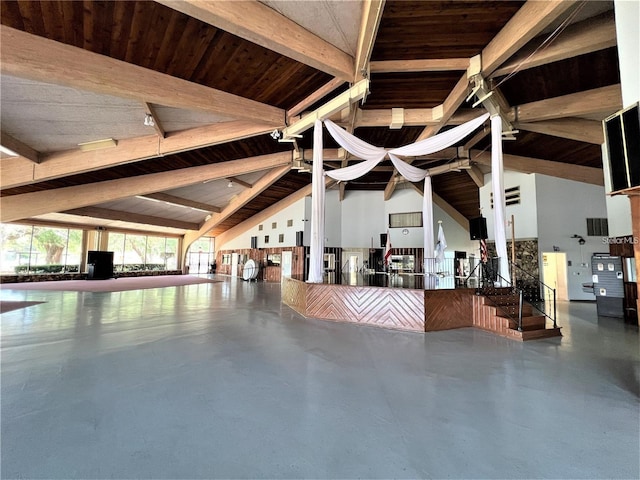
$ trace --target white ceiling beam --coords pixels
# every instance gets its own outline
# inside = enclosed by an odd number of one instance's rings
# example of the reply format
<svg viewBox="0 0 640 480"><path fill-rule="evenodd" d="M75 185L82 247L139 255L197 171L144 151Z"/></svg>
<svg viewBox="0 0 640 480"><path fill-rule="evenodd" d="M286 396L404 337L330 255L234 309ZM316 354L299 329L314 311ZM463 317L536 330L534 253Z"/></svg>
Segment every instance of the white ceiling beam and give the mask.
<svg viewBox="0 0 640 480"><path fill-rule="evenodd" d="M119 141L117 146L109 149L90 151L71 150L42 155L41 163L37 165L18 157L3 159L0 163L0 188L5 189L53 179L75 174L98 170L114 166L182 152L242 139L266 133L272 130L269 126L244 121L230 121L177 132L169 133L166 138L159 138L156 134Z"/></svg>
<svg viewBox="0 0 640 480"><path fill-rule="evenodd" d="M348 81L352 81L354 77L354 62L353 58L332 45L271 8L257 1L217 1L179 0L158 0L160 3L213 26L317 69Z"/></svg>
<svg viewBox="0 0 640 480"><path fill-rule="evenodd" d="M603 169L597 168L545 160L508 154L504 154L504 169L524 173L536 173L600 186L604 185ZM491 152L485 152L478 153L472 152L472 161L484 165L491 166Z"/></svg>
<svg viewBox="0 0 640 480"><path fill-rule="evenodd" d="M512 108L508 116L510 120L519 123L525 123L569 117L578 117L586 115L599 114L605 116L622 108L621 84L617 84L604 87L546 99L517 106Z"/></svg>
<svg viewBox="0 0 640 480"><path fill-rule="evenodd" d="M282 166L291 167L291 151L273 154L175 170L87 184L2 197L0 201L0 222L14 221L33 216L93 205L138 195L143 195L186 186L202 182L202 179L223 179L231 176L240 175Z"/></svg>
<svg viewBox="0 0 640 480"><path fill-rule="evenodd" d="M373 48L382 16L386 0L364 0L362 3L362 19L359 32L355 62L355 74L352 81L356 82L364 78L370 78L369 73L369 64Z"/></svg>
<svg viewBox="0 0 640 480"><path fill-rule="evenodd" d="M579 0L548 0L542 1L528 0L515 14L483 50L481 54L482 58L482 74L486 79L499 67L526 44L564 13L576 4Z"/></svg>
<svg viewBox="0 0 640 480"><path fill-rule="evenodd" d="M143 106L145 110L145 114L150 116L153 121L153 127L161 138L165 138L166 133L161 123L154 107L150 103L146 102L142 102Z"/></svg>
<svg viewBox="0 0 640 480"><path fill-rule="evenodd" d="M465 71L469 65L469 58L446 58L444 59L427 59L405 60L370 61L370 69L371 73L391 73L414 72L428 72L451 71Z"/></svg>
<svg viewBox="0 0 640 480"><path fill-rule="evenodd" d="M151 225L188 230L197 230L199 226L197 223L188 222L148 215L146 215L130 212L120 211L92 206L64 211L60 213L117 221L121 221L146 225Z"/></svg>
<svg viewBox="0 0 640 480"><path fill-rule="evenodd" d="M302 113L310 106L328 95L346 82L340 78L335 78L311 94L286 112L287 120L287 125L295 121L295 117Z"/></svg>
<svg viewBox="0 0 640 480"><path fill-rule="evenodd" d="M41 154L30 146L20 141L3 131L0 131L0 145L33 163L40 163ZM6 158L15 158L11 156L8 156ZM5 159L3 156L3 162Z"/></svg>
<svg viewBox="0 0 640 480"><path fill-rule="evenodd" d="M153 193L142 195L144 197L180 206L190 207L208 212L217 213L221 211L220 207L179 197L161 192Z"/></svg>
<svg viewBox="0 0 640 480"><path fill-rule="evenodd" d="M282 130L283 139L293 139L300 134L314 126L314 122L318 119L323 120L340 111L363 98L368 93L369 85L369 80L365 79L355 84L348 90L338 95L312 112L305 114L302 118L286 128Z"/></svg>
<svg viewBox="0 0 640 480"><path fill-rule="evenodd" d="M177 108L208 112L269 125L273 127L282 126L285 121L285 110L145 68L31 34L5 26L0 26L0 42L2 46L0 53L0 71L5 74L50 83L54 83L87 91ZM224 4L234 4L237 2L220 2Z"/></svg>
<svg viewBox="0 0 640 480"><path fill-rule="evenodd" d="M522 50L510 60L492 73L492 78L509 74L516 70L520 71L536 67L615 46L617 42L614 16L612 11L600 15L569 26L551 43L538 51L533 50L542 44L542 38L534 46Z"/></svg>
<svg viewBox="0 0 640 480"><path fill-rule="evenodd" d="M520 122L515 124L516 128L522 130L564 138L594 144L600 145L604 143L604 134L601 122L579 118L563 118L552 120L526 123Z"/></svg>

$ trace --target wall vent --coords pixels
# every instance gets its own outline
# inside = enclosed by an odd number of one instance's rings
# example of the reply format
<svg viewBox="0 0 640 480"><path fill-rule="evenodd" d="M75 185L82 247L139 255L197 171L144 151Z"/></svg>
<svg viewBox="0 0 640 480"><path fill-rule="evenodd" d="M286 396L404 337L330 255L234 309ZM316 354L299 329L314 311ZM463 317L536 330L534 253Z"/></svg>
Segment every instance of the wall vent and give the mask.
<svg viewBox="0 0 640 480"><path fill-rule="evenodd" d="M587 226L587 236L606 237L609 235L608 228L608 222L607 218L586 218Z"/></svg>
<svg viewBox="0 0 640 480"><path fill-rule="evenodd" d="M504 190L505 198L505 203L507 207L513 205L517 205L521 203L520 190L520 186L511 187ZM493 192L490 193L490 201L491 209L495 208L494 207L493 196Z"/></svg>
<svg viewBox="0 0 640 480"><path fill-rule="evenodd" d="M389 227L392 228L418 227L422 227L422 212L411 212L407 213L397 213L389 214Z"/></svg>

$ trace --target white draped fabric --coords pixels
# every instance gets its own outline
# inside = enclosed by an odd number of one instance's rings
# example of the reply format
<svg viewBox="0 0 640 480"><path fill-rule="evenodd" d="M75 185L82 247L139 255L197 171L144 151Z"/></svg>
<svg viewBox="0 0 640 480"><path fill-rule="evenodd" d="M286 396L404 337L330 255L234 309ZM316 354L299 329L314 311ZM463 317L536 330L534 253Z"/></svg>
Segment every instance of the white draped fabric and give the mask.
<svg viewBox="0 0 640 480"><path fill-rule="evenodd" d="M323 283L324 250L325 202L325 187L323 171L323 158L322 153L323 149L322 126L320 121L316 119L314 127L314 143L313 158L312 181L312 205L311 228L310 260L309 269L308 282L313 283Z"/></svg>
<svg viewBox="0 0 640 480"><path fill-rule="evenodd" d="M471 121L430 138L402 147L389 150L371 145L345 131L329 120L324 121L326 128L339 145L350 153L364 161L354 165L340 169L324 172L330 177L339 181L348 181L361 177L370 171L388 155L398 172L409 181L416 182L424 179L423 214L424 252L430 252L434 244L431 179L427 171L408 164L400 159L397 155L412 156L427 155L449 147L467 136L484 123L489 116L488 112ZM322 135L320 121L315 121L312 196L322 196L322 202L312 199L312 224L310 269L308 283L322 283L324 225L324 182L322 176Z"/></svg>
<svg viewBox="0 0 640 480"><path fill-rule="evenodd" d="M502 120L500 116L496 115L491 118L492 152L492 162L491 166L492 186L494 210L494 231L496 250L500 265L500 276L504 278L507 282L510 282L509 264L509 260L506 243L506 204L504 190L503 159L502 144Z"/></svg>

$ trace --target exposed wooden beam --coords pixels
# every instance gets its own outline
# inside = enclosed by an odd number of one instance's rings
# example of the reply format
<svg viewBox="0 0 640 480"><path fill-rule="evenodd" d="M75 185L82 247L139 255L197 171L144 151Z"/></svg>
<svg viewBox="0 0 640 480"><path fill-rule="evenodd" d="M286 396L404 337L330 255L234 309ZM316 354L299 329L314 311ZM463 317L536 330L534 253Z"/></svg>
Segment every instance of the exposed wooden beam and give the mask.
<svg viewBox="0 0 640 480"><path fill-rule="evenodd" d="M191 200L160 192L156 193L152 193L141 196L145 196L144 197L176 205L194 208L208 212L213 212L217 213L221 211L220 207L196 201Z"/></svg>
<svg viewBox="0 0 640 480"><path fill-rule="evenodd" d="M370 62L370 69L371 73L417 72L429 72L465 70L469 67L469 58L448 58L444 59L432 59L400 60L376 61Z"/></svg>
<svg viewBox="0 0 640 480"><path fill-rule="evenodd" d="M520 71L604 49L617 45L615 23L613 10L600 15L569 26L551 43L538 51L533 50L542 44L543 38L533 46L522 50L508 62L492 73L492 77L507 75L516 70Z"/></svg>
<svg viewBox="0 0 640 480"><path fill-rule="evenodd" d="M504 154L504 169L525 173L536 173L596 185L604 185L603 170L598 168L545 160L508 154ZM491 152L482 152L480 153L472 153L472 161L485 165L491 166Z"/></svg>
<svg viewBox="0 0 640 480"><path fill-rule="evenodd" d="M252 188L252 184L244 181L236 177L227 177L227 180L231 181L237 184L246 188Z"/></svg>
<svg viewBox="0 0 640 480"><path fill-rule="evenodd" d="M248 120L276 127L282 126L286 120L284 110L252 100L118 60L11 28L3 25L0 29L0 42L2 46L0 53L0 69L2 73L49 83L55 83L96 93L109 95L178 108L209 112L234 118ZM226 4L231 5L237 2L221 2L214 5Z"/></svg>
<svg viewBox="0 0 640 480"><path fill-rule="evenodd" d="M197 223L187 222L178 220L159 217L109 209L90 206L64 211L60 213L96 218L151 225L189 230L197 230L199 226Z"/></svg>
<svg viewBox="0 0 640 480"><path fill-rule="evenodd" d="M295 120L294 118L306 110L310 106L317 102L331 93L346 82L340 78L335 78L311 94L286 112L287 122L288 124Z"/></svg>
<svg viewBox="0 0 640 480"><path fill-rule="evenodd" d="M476 133L470 140L468 140L462 148L464 151L468 151L472 148L479 142L488 136L491 132L490 128L486 127Z"/></svg>
<svg viewBox="0 0 640 480"><path fill-rule="evenodd" d="M145 109L145 113L150 116L153 121L153 127L161 138L165 138L166 134L157 114L154 107L150 103L146 102L142 102Z"/></svg>
<svg viewBox="0 0 640 480"><path fill-rule="evenodd" d="M482 73L485 78L489 77L492 73L527 43L565 12L576 4L579 0L548 0L544 1L528 0L482 51Z"/></svg>
<svg viewBox="0 0 640 480"><path fill-rule="evenodd" d="M216 248L219 249L225 244L263 222L284 209L292 205L307 196L311 195L312 185L310 184L297 191L239 224L221 234L216 236ZM325 187L328 188L334 181L327 177L325 178Z"/></svg>
<svg viewBox="0 0 640 480"><path fill-rule="evenodd" d="M470 168L466 170L468 174L477 186L480 187L484 186L484 175L480 169L476 166L472 164Z"/></svg>
<svg viewBox="0 0 640 480"><path fill-rule="evenodd" d="M290 170L288 167L277 167L269 171L255 183L253 187L242 192L223 209L222 212L213 214L208 220L204 222L196 232L186 232L183 244L183 253L185 253L190 245L196 240L214 228L221 222L225 220L245 205L263 192L283 176ZM218 244L215 248L219 249Z"/></svg>
<svg viewBox="0 0 640 480"><path fill-rule="evenodd" d="M231 121L167 134L167 138L159 139L157 135L152 135L119 141L116 147L109 149L83 152L79 150L73 150L43 155L41 163L34 165L22 158L17 157L4 159L0 163L0 188L4 189L58 178L69 175L98 170L109 167L205 147L263 134L272 130L269 126L243 121Z"/></svg>
<svg viewBox="0 0 640 480"><path fill-rule="evenodd" d="M144 195L156 192L190 185L201 182L202 178L221 179L229 176L240 175L282 166L290 167L291 159L291 151L267 155L169 171L75 186L1 197L0 222L14 221L37 215L82 207L137 195Z"/></svg>
<svg viewBox="0 0 640 480"><path fill-rule="evenodd" d="M521 122L515 124L517 129L533 132L595 144L604 144L604 136L602 123L597 121L578 118L564 118L560 119L525 123Z"/></svg>
<svg viewBox="0 0 640 480"><path fill-rule="evenodd" d="M558 97L550 98L514 107L508 115L509 119L518 123L524 123L568 117L577 117L585 115L598 114L605 116L622 108L622 97L620 84L608 86Z"/></svg>
<svg viewBox="0 0 640 480"><path fill-rule="evenodd" d="M469 231L469 222L467 218L454 207L449 203L437 194L432 191L432 199L433 203L439 207L448 215L460 225L464 230Z"/></svg>
<svg viewBox="0 0 640 480"><path fill-rule="evenodd" d="M33 163L40 163L40 153L31 147L13 137L5 132L0 131L0 145L10 150ZM8 158L14 158L16 157L6 157Z"/></svg>
<svg viewBox="0 0 640 480"><path fill-rule="evenodd" d="M389 127L392 120L392 109L377 109L367 110L357 109L356 126L366 126ZM428 108L421 108L417 109L404 109L404 126L421 126L433 124L437 124L440 120L434 116L434 109Z"/></svg>
<svg viewBox="0 0 640 480"><path fill-rule="evenodd" d="M209 24L317 69L348 81L354 81L354 59L332 45L266 5L254 0L246 1L219 1L215 2L192 0L157 0L162 4Z"/></svg>
<svg viewBox="0 0 640 480"><path fill-rule="evenodd" d="M362 19L359 32L355 62L355 69L353 83L364 78L369 78L369 63L378 29L384 8L386 0L364 0L362 3Z"/></svg>
<svg viewBox="0 0 640 480"><path fill-rule="evenodd" d="M466 71L459 80L435 114L439 120L436 124L428 126L419 136L416 141L422 140L430 137L438 133L441 128L445 125L463 103L468 95L468 80Z"/></svg>

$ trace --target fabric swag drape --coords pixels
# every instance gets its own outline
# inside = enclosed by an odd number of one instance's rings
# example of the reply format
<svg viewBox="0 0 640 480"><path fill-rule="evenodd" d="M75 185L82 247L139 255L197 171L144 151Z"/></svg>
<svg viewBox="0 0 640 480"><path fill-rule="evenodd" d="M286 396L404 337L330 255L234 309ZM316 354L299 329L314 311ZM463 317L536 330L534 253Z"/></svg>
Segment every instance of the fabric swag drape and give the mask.
<svg viewBox="0 0 640 480"><path fill-rule="evenodd" d="M340 146L353 155L364 160L357 164L343 168L324 172L322 153L322 123L319 119L315 121L313 163L310 265L308 283L323 283L324 220L324 174L338 181L347 181L359 178L371 170L388 156L396 169L403 177L412 182L424 181L423 212L424 252L432 252L434 244L432 194L431 179L427 170L420 169L401 160L398 156L413 156L426 155L440 151L458 142L470 134L485 122L490 116L486 113L473 120L427 139L398 148L388 150L371 145L349 133L329 120L324 121L325 127ZM500 129L498 135L502 134Z"/></svg>

